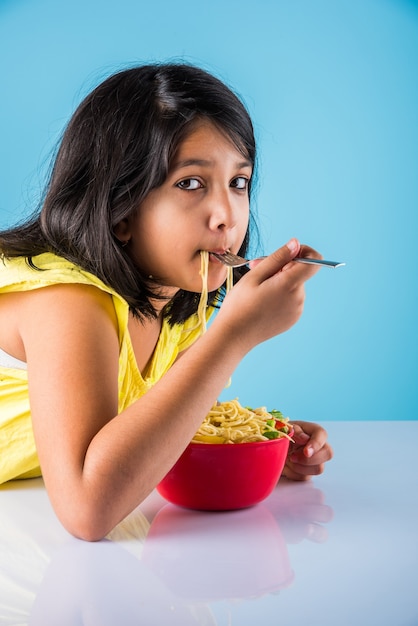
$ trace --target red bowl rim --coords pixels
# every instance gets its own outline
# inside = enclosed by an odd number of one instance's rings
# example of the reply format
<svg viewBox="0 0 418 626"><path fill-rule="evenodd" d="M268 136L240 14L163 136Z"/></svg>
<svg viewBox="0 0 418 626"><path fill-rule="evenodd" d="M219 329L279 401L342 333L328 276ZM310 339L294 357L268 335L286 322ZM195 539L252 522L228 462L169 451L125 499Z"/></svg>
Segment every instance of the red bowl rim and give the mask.
<svg viewBox="0 0 418 626"><path fill-rule="evenodd" d="M263 441L258 441L235 443L220 443L198 442L191 441L187 447L192 447L192 448L204 446L210 446L211 449L222 448L228 448L231 446L249 446L251 447L263 445L268 445L285 441L291 443L288 438L293 436L294 430L292 429L286 436L282 436L275 439Z"/></svg>

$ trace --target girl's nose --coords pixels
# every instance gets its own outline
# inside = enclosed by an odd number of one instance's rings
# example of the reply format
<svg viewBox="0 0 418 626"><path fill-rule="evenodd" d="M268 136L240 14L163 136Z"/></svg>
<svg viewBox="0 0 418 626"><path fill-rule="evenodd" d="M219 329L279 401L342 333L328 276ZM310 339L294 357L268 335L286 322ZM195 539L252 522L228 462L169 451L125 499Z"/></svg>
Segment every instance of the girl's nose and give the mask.
<svg viewBox="0 0 418 626"><path fill-rule="evenodd" d="M236 217L233 205L228 198L222 197L212 198L209 220L209 226L211 230L224 230L232 228L236 225Z"/></svg>

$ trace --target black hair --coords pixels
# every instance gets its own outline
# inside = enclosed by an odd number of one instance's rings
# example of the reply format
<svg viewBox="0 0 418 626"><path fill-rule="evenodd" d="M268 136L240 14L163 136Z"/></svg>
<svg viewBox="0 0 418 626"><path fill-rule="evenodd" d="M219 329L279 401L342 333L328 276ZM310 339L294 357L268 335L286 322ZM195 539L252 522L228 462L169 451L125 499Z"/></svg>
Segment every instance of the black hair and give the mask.
<svg viewBox="0 0 418 626"><path fill-rule="evenodd" d="M0 232L0 254L5 257L24 256L33 266L33 257L44 252L52 252L67 259L96 276L126 299L132 311L138 316L152 317L157 315L150 299L159 297L159 286L144 275L114 234L115 225L134 212L150 191L160 186L166 179L174 153L193 125L200 119L208 119L230 138L239 151L256 167L256 150L253 126L246 108L234 92L216 77L196 66L180 63L164 63L129 68L112 75L94 89L79 105L65 130L58 149L40 209L22 224ZM197 310L199 294L180 290L168 306L165 312L171 323L182 322ZM239 254L246 255L251 231L256 226L250 212L250 224ZM216 304L222 297L222 289L209 295L209 303Z"/></svg>

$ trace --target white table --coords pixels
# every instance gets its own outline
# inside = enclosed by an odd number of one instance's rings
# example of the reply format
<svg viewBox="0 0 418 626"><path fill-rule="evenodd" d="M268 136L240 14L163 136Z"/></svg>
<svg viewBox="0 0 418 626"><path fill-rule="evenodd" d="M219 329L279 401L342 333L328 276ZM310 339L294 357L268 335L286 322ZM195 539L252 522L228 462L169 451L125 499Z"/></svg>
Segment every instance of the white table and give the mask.
<svg viewBox="0 0 418 626"><path fill-rule="evenodd" d="M92 544L70 537L54 516L41 479L16 482L0 487L0 624L42 626L125 626L134 625L269 626L416 626L418 622L418 422L367 422L326 423L335 454L325 473L308 484L282 482L266 501L248 510L223 513L204 513L185 510L165 502L155 491L107 540Z"/></svg>

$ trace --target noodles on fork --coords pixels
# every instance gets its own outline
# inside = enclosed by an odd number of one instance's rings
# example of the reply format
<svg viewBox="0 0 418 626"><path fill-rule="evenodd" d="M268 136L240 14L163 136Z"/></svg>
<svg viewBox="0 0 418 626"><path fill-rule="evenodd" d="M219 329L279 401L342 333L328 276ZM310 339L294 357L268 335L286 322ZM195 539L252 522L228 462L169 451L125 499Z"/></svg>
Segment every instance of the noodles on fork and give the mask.
<svg viewBox="0 0 418 626"><path fill-rule="evenodd" d="M202 330L202 334L206 332L207 326L206 317L206 313L208 298L208 282L209 260L209 252L205 250L200 250L201 260L201 264L200 275L202 279L202 289L197 312L199 324ZM227 268L226 290L227 294L232 288L233 284L233 270L232 266Z"/></svg>

